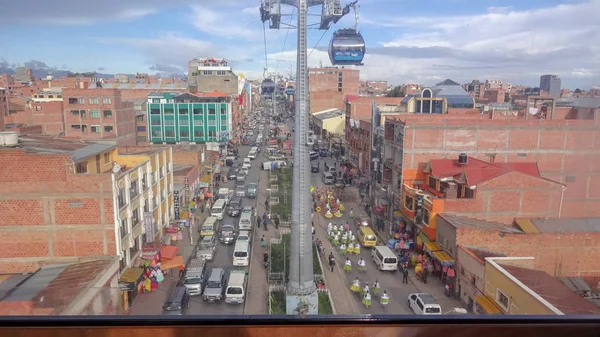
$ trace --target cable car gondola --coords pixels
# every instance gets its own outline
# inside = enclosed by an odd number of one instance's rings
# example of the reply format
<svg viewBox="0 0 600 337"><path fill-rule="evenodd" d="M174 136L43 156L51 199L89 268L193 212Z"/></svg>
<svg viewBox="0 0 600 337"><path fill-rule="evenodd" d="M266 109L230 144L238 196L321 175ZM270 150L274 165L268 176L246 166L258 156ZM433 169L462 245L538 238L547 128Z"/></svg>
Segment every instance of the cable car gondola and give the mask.
<svg viewBox="0 0 600 337"><path fill-rule="evenodd" d="M264 79L261 85L261 93L264 95L269 95L274 93L275 92L276 84L270 79Z"/></svg>
<svg viewBox="0 0 600 337"><path fill-rule="evenodd" d="M333 65L364 65L362 63L366 50L365 42L360 32L353 28L345 28L334 32L329 47L329 56L330 60Z"/></svg>

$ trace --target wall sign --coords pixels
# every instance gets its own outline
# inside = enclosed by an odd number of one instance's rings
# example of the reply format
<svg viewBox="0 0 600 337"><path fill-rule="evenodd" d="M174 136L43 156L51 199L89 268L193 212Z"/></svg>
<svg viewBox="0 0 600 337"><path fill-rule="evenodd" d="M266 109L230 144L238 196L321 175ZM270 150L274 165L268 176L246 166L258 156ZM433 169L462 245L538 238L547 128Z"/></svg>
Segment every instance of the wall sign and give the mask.
<svg viewBox="0 0 600 337"><path fill-rule="evenodd" d="M184 181L184 196L185 208L189 208L190 198L189 183L189 179L187 176Z"/></svg>
<svg viewBox="0 0 600 337"><path fill-rule="evenodd" d="M145 238L145 242L143 243L149 243L154 242L155 230L154 217L152 212L144 212L144 222Z"/></svg>
<svg viewBox="0 0 600 337"><path fill-rule="evenodd" d="M179 195L179 191L174 191L174 216L176 220L180 219L180 214Z"/></svg>

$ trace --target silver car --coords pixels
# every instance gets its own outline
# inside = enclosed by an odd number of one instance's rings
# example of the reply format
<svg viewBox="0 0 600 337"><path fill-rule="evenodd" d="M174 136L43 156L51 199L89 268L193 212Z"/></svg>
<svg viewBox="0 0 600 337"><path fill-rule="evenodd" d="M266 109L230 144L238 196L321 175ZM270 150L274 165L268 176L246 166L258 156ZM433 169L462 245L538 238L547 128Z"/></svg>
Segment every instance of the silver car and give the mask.
<svg viewBox="0 0 600 337"><path fill-rule="evenodd" d="M238 197L245 197L246 193L246 187L243 185L238 185L236 188L235 195Z"/></svg>
<svg viewBox="0 0 600 337"><path fill-rule="evenodd" d="M213 236L206 236L204 237L203 237L200 243L197 253L197 258L202 259L209 261L213 260L216 249L216 238Z"/></svg>

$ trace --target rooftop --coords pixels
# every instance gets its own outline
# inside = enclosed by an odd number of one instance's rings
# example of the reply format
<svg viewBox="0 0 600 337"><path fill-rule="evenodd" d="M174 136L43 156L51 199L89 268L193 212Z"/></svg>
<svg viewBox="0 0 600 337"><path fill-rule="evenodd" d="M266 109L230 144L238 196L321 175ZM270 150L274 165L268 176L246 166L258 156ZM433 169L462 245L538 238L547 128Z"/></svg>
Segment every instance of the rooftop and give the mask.
<svg viewBox="0 0 600 337"><path fill-rule="evenodd" d="M174 165L173 168L173 173L174 177L180 176L184 177L191 171L196 167L193 165Z"/></svg>
<svg viewBox="0 0 600 337"><path fill-rule="evenodd" d="M53 314L59 314L64 310L83 292L87 291L90 283L98 277L113 263L112 259L103 259L74 264L52 265L44 266L34 273L23 275L12 276L19 281L16 285L12 277L2 282L1 286L4 290L0 299L0 315L29 315L38 313ZM13 286L9 290L8 286Z"/></svg>
<svg viewBox="0 0 600 337"><path fill-rule="evenodd" d="M467 165L460 165L457 159L431 159L425 170L430 173L435 177L440 179L447 178L452 178L458 181L464 180L466 184L473 186L511 172L516 171L536 177L540 178L540 173L536 162L505 162L491 163L471 157L467 157Z"/></svg>
<svg viewBox="0 0 600 337"><path fill-rule="evenodd" d="M571 291L568 287L559 280L546 273L546 272L509 265L500 264L504 269L523 284L566 315L579 315L600 314L600 308Z"/></svg>
<svg viewBox="0 0 600 337"><path fill-rule="evenodd" d="M483 263L484 260L485 262L485 258L492 257L506 257L507 255L503 253L490 251L485 248L474 246L463 246L459 245L459 248L462 248L464 251L477 258Z"/></svg>
<svg viewBox="0 0 600 337"><path fill-rule="evenodd" d="M551 218L533 218L528 221L541 233L577 233L596 232L600 232L600 218L571 218L567 219Z"/></svg>
<svg viewBox="0 0 600 337"><path fill-rule="evenodd" d="M95 155L96 155L118 147L114 144L87 142L68 140L39 135L23 135L19 137L20 147L27 153L54 154L64 154L71 155L73 162L77 162Z"/></svg>
<svg viewBox="0 0 600 337"><path fill-rule="evenodd" d="M496 231L513 234L523 234L523 232L515 227L507 226L507 225L495 222L482 220L467 218L445 213L437 215L457 229L461 228L478 230L491 231Z"/></svg>
<svg viewBox="0 0 600 337"><path fill-rule="evenodd" d="M313 115L316 119L323 120L332 118L345 116L345 114L342 110L338 109L329 109L327 110L320 111L318 112L314 112Z"/></svg>
<svg viewBox="0 0 600 337"><path fill-rule="evenodd" d="M134 89L150 89L173 90L187 90L187 83L183 82L181 83L155 83L151 84L147 83L106 83L102 84L102 88L107 89L119 89L123 90ZM96 84L90 84L89 89L92 89L96 88Z"/></svg>

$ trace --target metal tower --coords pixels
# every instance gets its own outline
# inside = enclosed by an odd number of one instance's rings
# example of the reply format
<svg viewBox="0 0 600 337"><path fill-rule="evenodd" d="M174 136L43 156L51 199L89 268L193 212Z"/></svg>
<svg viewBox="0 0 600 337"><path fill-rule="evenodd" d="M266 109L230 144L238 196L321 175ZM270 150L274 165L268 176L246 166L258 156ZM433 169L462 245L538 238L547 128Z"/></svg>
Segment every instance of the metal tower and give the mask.
<svg viewBox="0 0 600 337"><path fill-rule="evenodd" d="M260 10L262 22L269 21L269 29L279 29L281 21L281 5L296 6L298 11L297 32L297 63L295 109L295 124L293 166L292 213L289 281L287 289L286 305L288 314L318 314L318 297L314 280L312 251L311 214L312 206L310 188L310 166L308 138L309 124L308 67L307 60L307 15L308 7L319 5L323 6L319 29L328 29L332 22L336 22L344 15L339 0L262 0Z"/></svg>

